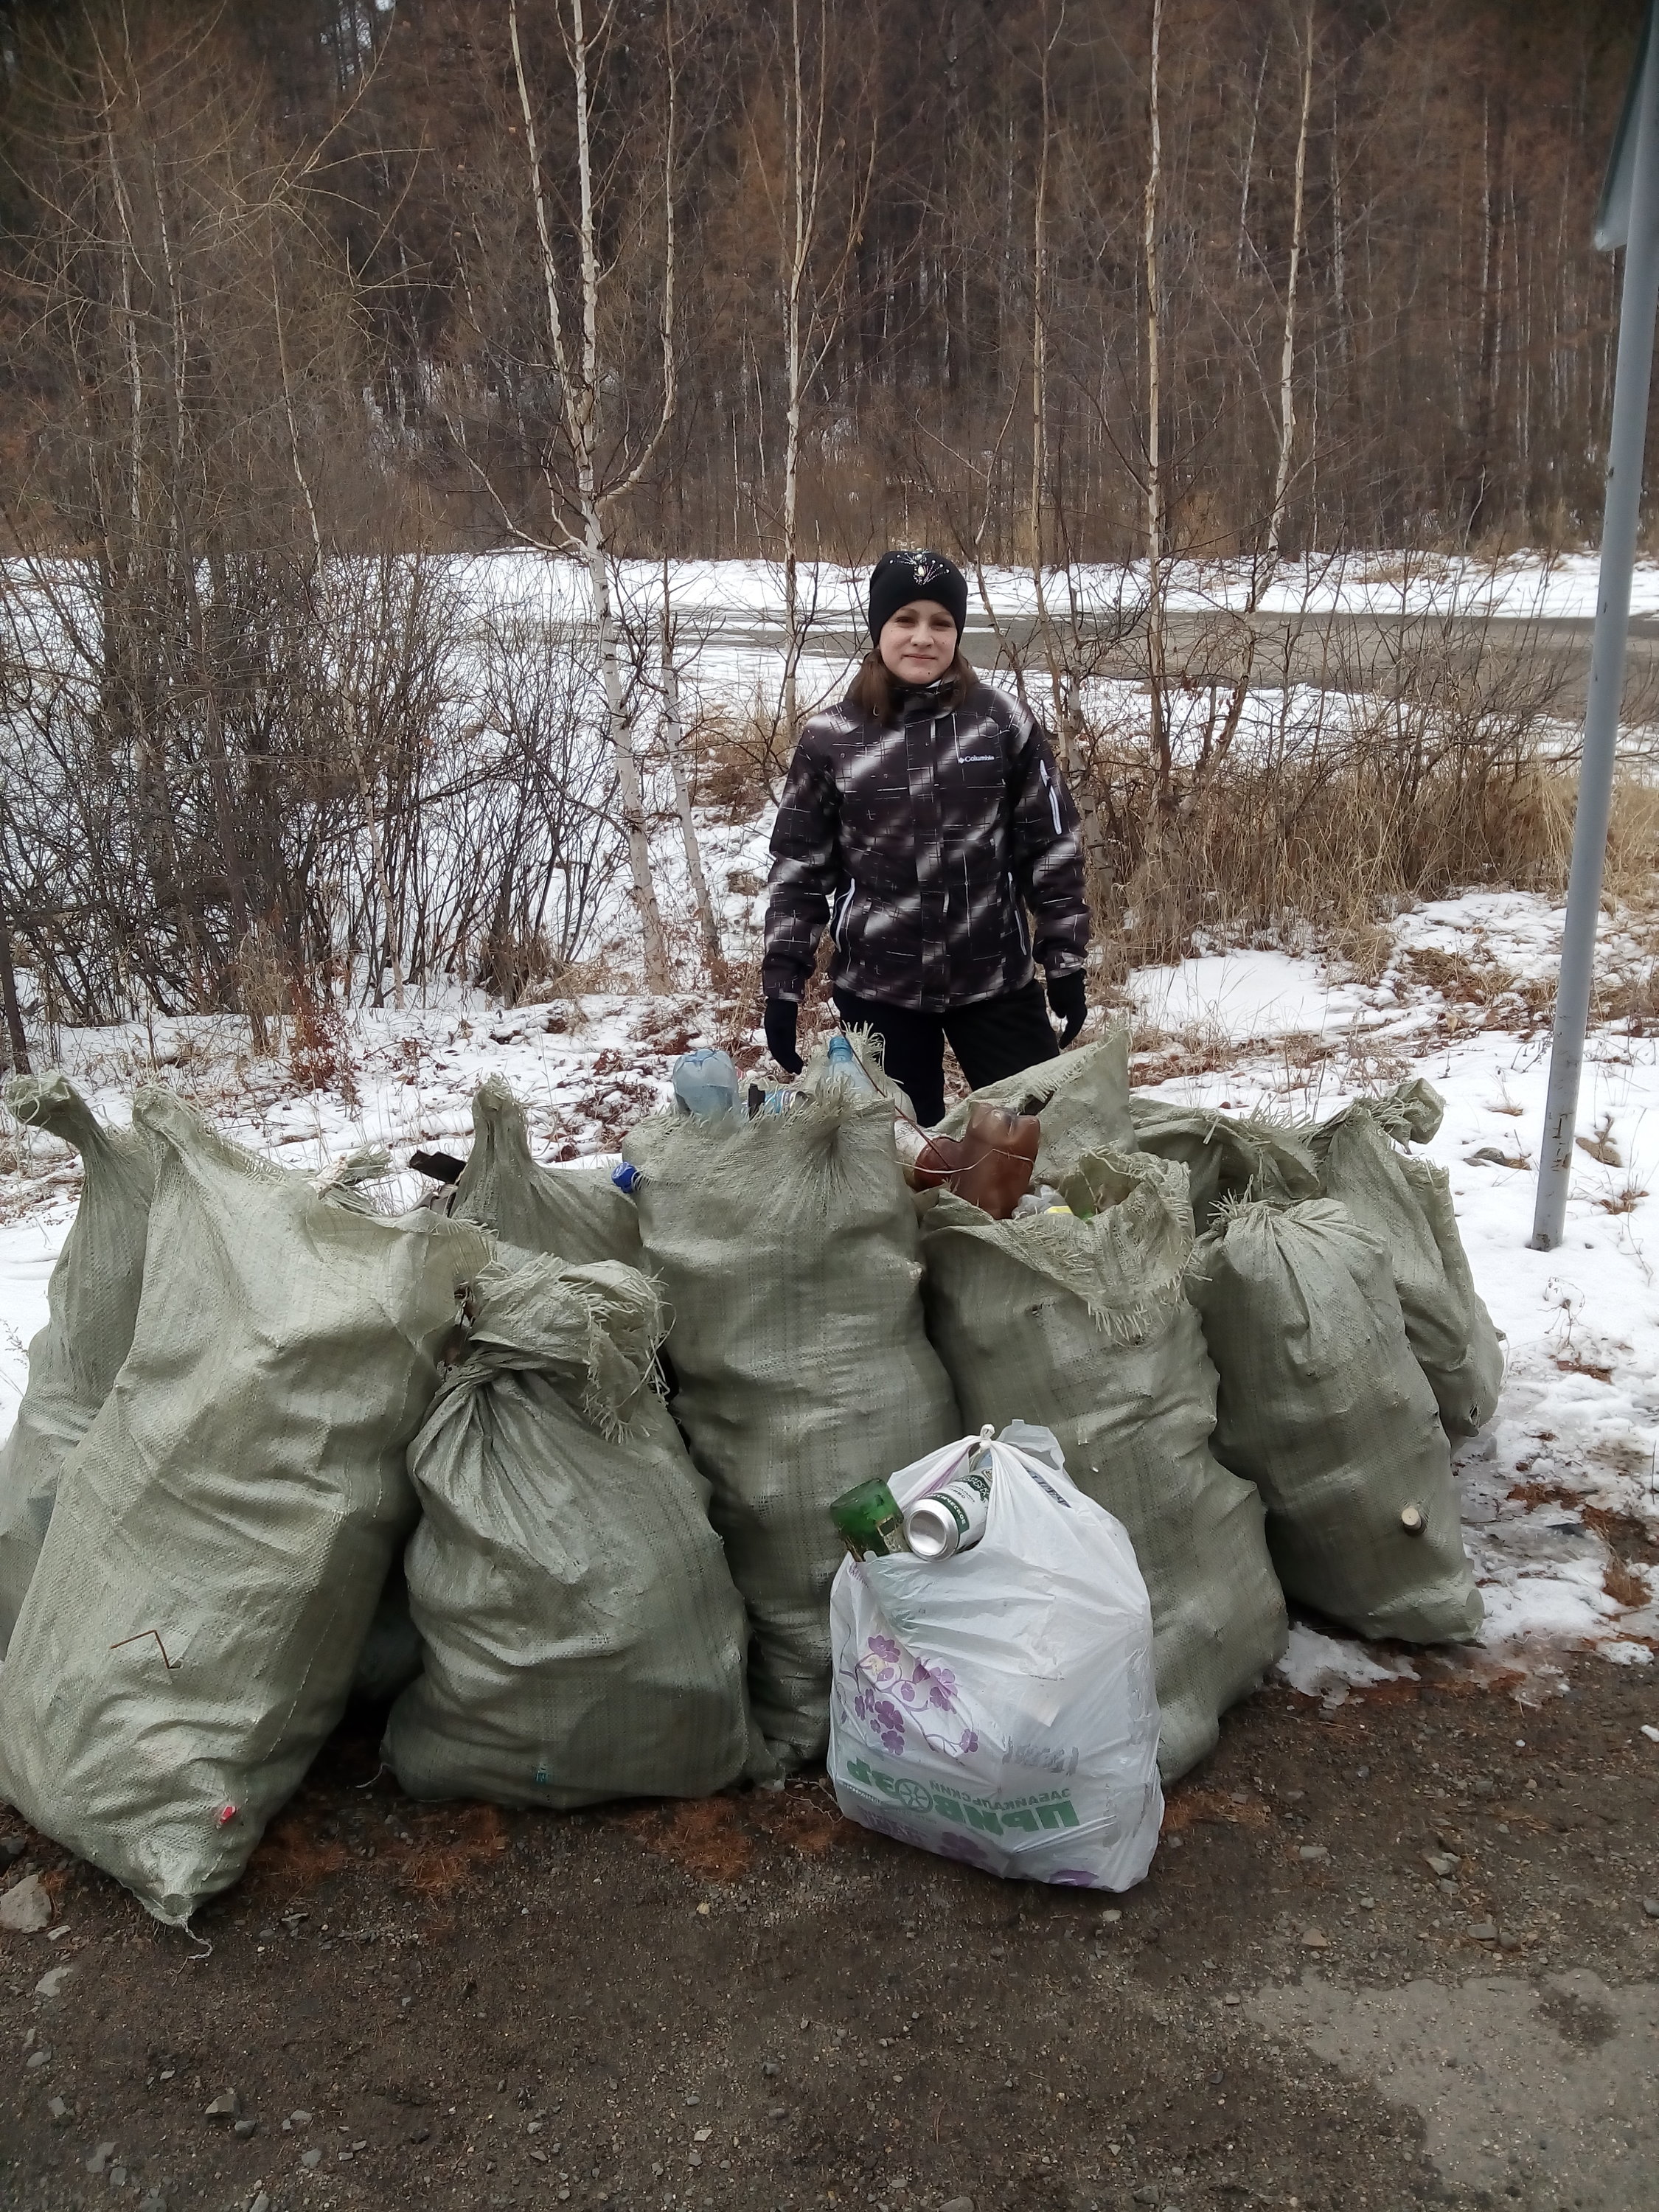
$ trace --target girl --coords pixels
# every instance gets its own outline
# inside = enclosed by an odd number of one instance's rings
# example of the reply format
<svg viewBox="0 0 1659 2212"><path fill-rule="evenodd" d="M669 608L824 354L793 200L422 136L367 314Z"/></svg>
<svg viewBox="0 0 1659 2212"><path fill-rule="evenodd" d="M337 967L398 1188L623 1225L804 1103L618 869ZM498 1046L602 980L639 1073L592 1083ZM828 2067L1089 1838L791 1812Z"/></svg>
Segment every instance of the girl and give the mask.
<svg viewBox="0 0 1659 2212"><path fill-rule="evenodd" d="M872 572L867 602L872 647L842 704L809 719L796 746L773 835L763 969L767 1045L782 1068L798 1073L797 1015L826 921L835 945L830 985L843 1024L866 1023L884 1038L885 1070L907 1091L924 1127L943 1118L943 1044L948 1041L971 1089L1055 1056L1048 1007L1064 1022L1061 1047L1073 1041L1086 1018L1084 961L1090 931L1077 813L1043 731L1022 705L980 681L958 649L968 605L966 580L952 562L936 552L888 551Z"/></svg>

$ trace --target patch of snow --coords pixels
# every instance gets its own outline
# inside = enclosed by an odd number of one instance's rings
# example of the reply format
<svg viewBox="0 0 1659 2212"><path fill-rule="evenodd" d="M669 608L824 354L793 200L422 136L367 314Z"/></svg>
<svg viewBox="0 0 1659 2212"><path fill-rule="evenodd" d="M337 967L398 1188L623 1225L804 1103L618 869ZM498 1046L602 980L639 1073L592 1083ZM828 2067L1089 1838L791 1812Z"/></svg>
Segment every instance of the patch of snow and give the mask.
<svg viewBox="0 0 1659 2212"><path fill-rule="evenodd" d="M1314 962L1272 950L1246 950L1197 957L1174 966L1138 969L1129 978L1128 991L1140 1018L1151 1026L1170 1031L1201 1031L1235 1045L1274 1039L1294 1033L1324 1034L1371 1010L1372 995L1357 986L1335 981Z"/></svg>
<svg viewBox="0 0 1659 2212"><path fill-rule="evenodd" d="M1299 1622L1291 1626L1286 1650L1279 1663L1278 1673L1296 1690L1309 1696L1322 1695L1340 1686L1364 1688L1387 1682L1418 1679L1414 1668L1404 1658L1389 1665L1358 1642L1316 1631Z"/></svg>

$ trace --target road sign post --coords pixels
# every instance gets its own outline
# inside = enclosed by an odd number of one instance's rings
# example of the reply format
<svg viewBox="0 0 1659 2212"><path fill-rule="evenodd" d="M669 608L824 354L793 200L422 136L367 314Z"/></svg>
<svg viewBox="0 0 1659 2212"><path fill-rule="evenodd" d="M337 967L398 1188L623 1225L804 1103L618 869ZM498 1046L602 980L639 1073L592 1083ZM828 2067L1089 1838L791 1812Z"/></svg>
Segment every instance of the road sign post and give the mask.
<svg viewBox="0 0 1659 2212"><path fill-rule="evenodd" d="M1623 244L1626 249L1598 586L1577 801L1531 1249L1550 1251L1561 1241L1572 1164L1579 1090L1592 988L1595 939L1615 764L1659 289L1659 39L1655 36L1656 0L1650 0L1638 59L1608 172L1595 241L1606 249Z"/></svg>

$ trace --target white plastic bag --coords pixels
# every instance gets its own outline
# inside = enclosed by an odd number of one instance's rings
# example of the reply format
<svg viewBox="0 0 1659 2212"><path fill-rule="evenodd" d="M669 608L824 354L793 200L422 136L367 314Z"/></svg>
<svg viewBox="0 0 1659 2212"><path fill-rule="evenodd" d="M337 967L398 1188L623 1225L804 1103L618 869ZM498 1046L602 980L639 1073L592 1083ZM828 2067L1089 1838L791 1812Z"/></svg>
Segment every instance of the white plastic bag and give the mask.
<svg viewBox="0 0 1659 2212"><path fill-rule="evenodd" d="M1122 1524L1073 1486L1050 1435L1017 1422L988 1448L994 1472L986 1533L975 1547L932 1565L909 1554L842 1561L831 1589L832 1685L829 1767L842 1811L866 1827L1005 1877L1122 1891L1144 1878L1157 1844L1163 1813L1150 1601ZM968 1437L899 1471L890 1485L902 1510L958 1474L978 1440Z"/></svg>

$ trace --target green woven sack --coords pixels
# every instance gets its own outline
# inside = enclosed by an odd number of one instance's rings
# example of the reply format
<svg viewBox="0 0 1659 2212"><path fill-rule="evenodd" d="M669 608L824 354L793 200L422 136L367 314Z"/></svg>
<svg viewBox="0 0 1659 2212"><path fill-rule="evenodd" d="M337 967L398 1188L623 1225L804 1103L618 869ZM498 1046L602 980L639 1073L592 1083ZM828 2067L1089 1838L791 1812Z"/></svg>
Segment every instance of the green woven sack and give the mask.
<svg viewBox="0 0 1659 2212"><path fill-rule="evenodd" d="M424 1673L392 1708L383 1753L412 1797L477 1796L503 1805L568 1808L625 1796L702 1796L742 1773L750 1750L744 1687L747 1624L707 1509L708 1493L649 1376L665 1320L654 1289L638 1272L611 1263L566 1270L550 1258L514 1255L478 1279L468 1355L448 1377L408 1457L424 1516L406 1554L411 1608L425 1647Z"/></svg>
<svg viewBox="0 0 1659 2212"><path fill-rule="evenodd" d="M1333 1200L1318 1200L1281 1210L1259 1202L1225 1214L1196 1248L1188 1282L1220 1377L1215 1448L1225 1463L1258 1485L1267 1507L1269 1546L1286 1594L1366 1635L1427 1642L1473 1638L1483 1617L1483 1604L1465 1554L1447 1442L1429 1386L1410 1352L1385 1247Z"/></svg>
<svg viewBox="0 0 1659 2212"><path fill-rule="evenodd" d="M1219 1713L1256 1685L1285 1649L1285 1608L1267 1554L1259 1496L1210 1455L1217 1386L1197 1320L1180 1286L1194 1239L1182 1170L1140 1154L1091 1156L1061 1185L1072 1204L1096 1208L1094 1219L1043 1213L999 1222L943 1191L920 1199L928 1328L958 1394L965 1429L1024 1419L1054 1432L1073 1481L1127 1527L1151 1598L1161 1728L1158 1765L1166 1782L1186 1771L1216 1744Z"/></svg>
<svg viewBox="0 0 1659 2212"><path fill-rule="evenodd" d="M750 1121L655 1117L629 1134L623 1152L642 1171L636 1198L647 1265L659 1277L674 1316L667 1346L680 1387L673 1405L697 1466L713 1488L711 1512L752 1625L750 1705L772 1753L789 1766L821 1757L828 1738L829 1589L843 1552L827 1509L842 1491L907 1465L960 1434L952 1391L923 1328L916 1221L895 1150L891 1106L833 1087L828 1097Z"/></svg>
<svg viewBox="0 0 1659 2212"><path fill-rule="evenodd" d="M439 1356L457 1329L458 1290L489 1256L479 1231L434 1220L416 1232L321 1195L307 1178L273 1167L220 1139L174 1097L141 1092L133 1115L152 1146L156 1177L141 1298L130 1354L64 1478L46 1540L0 1677L0 1793L33 1825L129 1886L156 1917L175 1923L237 1878L259 1836L339 1717L392 1554L416 1517L403 1455L439 1382Z"/></svg>
<svg viewBox="0 0 1659 2212"><path fill-rule="evenodd" d="M1381 1099L1357 1101L1310 1134L1310 1146L1320 1166L1324 1194L1342 1203L1357 1223L1379 1238L1389 1252L1408 1342L1434 1393L1447 1433L1455 1437L1474 1434L1495 1412L1504 1370L1502 1343L1475 1286L1457 1228L1447 1176L1431 1163L1403 1156L1395 1144L1431 1137L1440 1122L1443 1102L1425 1079L1416 1079Z"/></svg>
<svg viewBox="0 0 1659 2212"><path fill-rule="evenodd" d="M639 1225L633 1204L603 1171L590 1168L547 1169L532 1159L524 1109L501 1078L492 1076L476 1092L472 1104L474 1146L454 1190L451 1218L477 1222L492 1230L505 1243L526 1253L554 1255L571 1266L611 1260L637 1266L640 1255Z"/></svg>
<svg viewBox="0 0 1659 2212"><path fill-rule="evenodd" d="M1289 1201L1320 1195L1319 1170L1304 1143L1290 1130L1261 1121L1233 1119L1206 1109L1182 1108L1158 1099L1132 1096L1129 1109L1139 1148L1167 1161L1180 1162L1188 1169L1190 1200L1196 1229L1202 1234L1222 1198L1256 1195Z"/></svg>
<svg viewBox="0 0 1659 2212"><path fill-rule="evenodd" d="M1034 1178L1055 1185L1086 1156L1108 1151L1133 1152L1137 1142L1129 1103L1127 1030L1119 1025L1100 1040L1037 1063L1024 1072L981 1087L951 1109L939 1126L944 1134L961 1135L975 1103L991 1103L1041 1117L1042 1133Z"/></svg>
<svg viewBox="0 0 1659 2212"><path fill-rule="evenodd" d="M14 1077L6 1084L5 1103L20 1123L46 1128L81 1152L84 1181L77 1212L48 1283L48 1320L29 1346L27 1384L0 1459L0 1656L3 1656L45 1540L61 1474L104 1402L131 1346L143 1277L144 1249L154 1176L149 1152L139 1134L104 1127L64 1074Z"/></svg>

